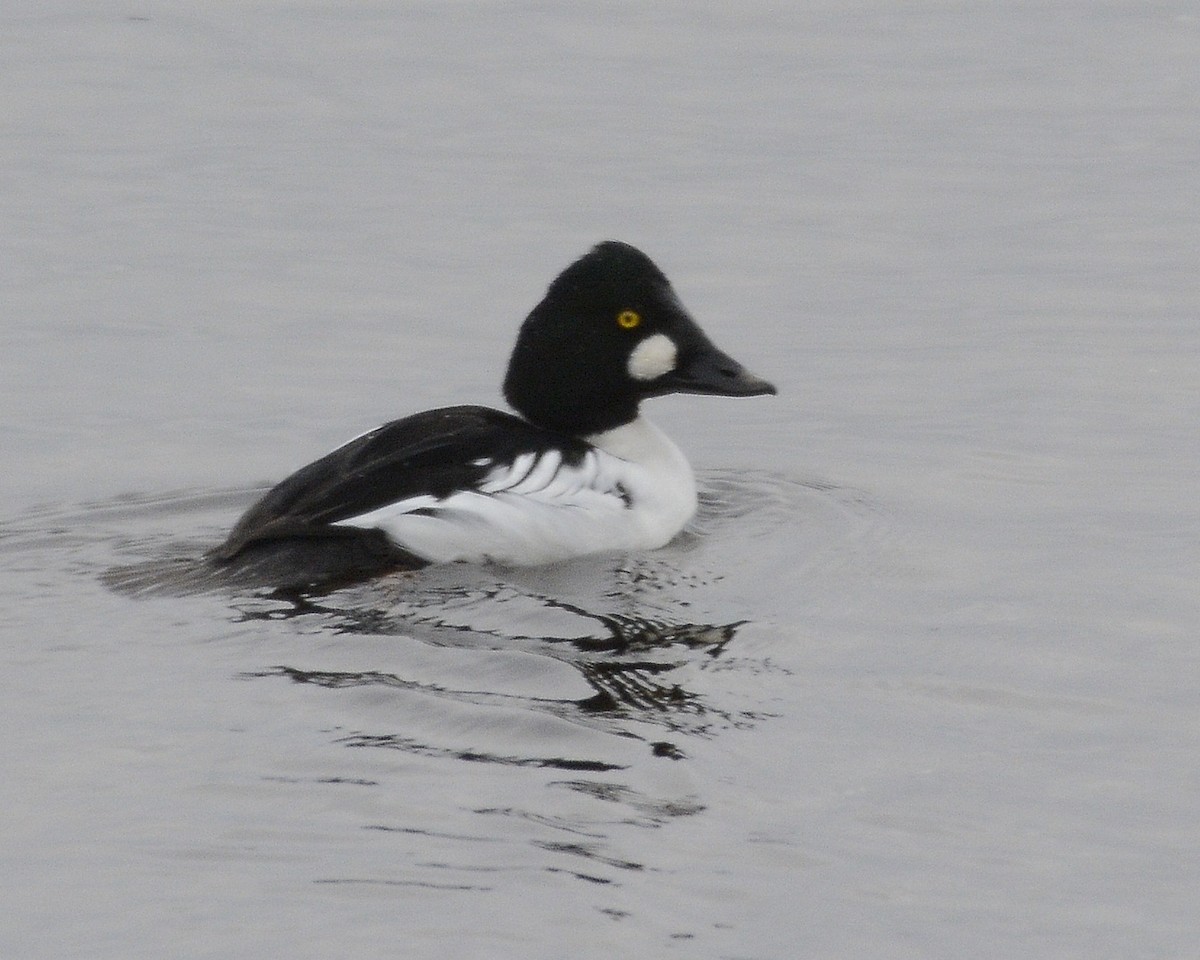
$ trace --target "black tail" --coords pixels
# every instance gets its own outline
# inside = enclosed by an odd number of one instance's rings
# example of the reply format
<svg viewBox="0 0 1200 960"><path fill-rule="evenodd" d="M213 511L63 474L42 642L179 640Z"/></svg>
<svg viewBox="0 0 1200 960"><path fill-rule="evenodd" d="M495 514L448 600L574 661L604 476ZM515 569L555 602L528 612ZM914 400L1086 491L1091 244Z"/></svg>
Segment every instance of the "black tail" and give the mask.
<svg viewBox="0 0 1200 960"><path fill-rule="evenodd" d="M103 583L120 593L141 596L195 594L240 589L272 589L287 593L321 593L393 572L420 569L428 562L394 545L381 530L331 526L331 535L311 535L251 541L231 556L222 555L221 547L199 558L189 557L153 561L111 569L102 576Z"/></svg>

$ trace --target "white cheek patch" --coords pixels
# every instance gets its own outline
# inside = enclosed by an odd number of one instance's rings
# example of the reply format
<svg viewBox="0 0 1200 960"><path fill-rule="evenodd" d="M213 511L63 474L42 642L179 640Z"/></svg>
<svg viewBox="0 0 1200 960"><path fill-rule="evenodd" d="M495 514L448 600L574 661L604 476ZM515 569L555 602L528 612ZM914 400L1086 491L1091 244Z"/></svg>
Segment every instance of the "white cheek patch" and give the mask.
<svg viewBox="0 0 1200 960"><path fill-rule="evenodd" d="M652 335L642 340L630 354L627 365L628 373L633 380L650 381L666 374L675 369L678 351L675 342L669 337L662 333Z"/></svg>

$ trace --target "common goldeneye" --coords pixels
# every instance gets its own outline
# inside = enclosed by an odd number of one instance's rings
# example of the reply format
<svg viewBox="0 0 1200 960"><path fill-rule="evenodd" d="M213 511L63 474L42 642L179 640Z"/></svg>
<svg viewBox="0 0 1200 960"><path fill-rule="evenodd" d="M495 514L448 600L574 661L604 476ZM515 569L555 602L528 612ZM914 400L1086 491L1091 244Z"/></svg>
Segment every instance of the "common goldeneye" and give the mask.
<svg viewBox="0 0 1200 960"><path fill-rule="evenodd" d="M642 399L672 393L748 396L776 393L774 388L715 347L684 308L664 275L644 253L627 244L607 240L563 270L521 327L504 382L504 396L521 417L480 406L457 406L419 413L384 425L353 440L281 481L243 515L210 559L277 586L300 587L356 580L389 571L457 560L533 566L591 553L658 548L674 538L696 511L697 495L691 467L673 441L638 413Z"/></svg>

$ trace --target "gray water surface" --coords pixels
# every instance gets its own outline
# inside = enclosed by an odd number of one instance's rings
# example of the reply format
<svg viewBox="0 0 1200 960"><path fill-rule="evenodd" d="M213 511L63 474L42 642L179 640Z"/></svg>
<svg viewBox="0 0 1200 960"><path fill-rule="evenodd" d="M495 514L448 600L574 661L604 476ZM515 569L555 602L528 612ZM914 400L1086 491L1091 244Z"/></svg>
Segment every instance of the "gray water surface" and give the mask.
<svg viewBox="0 0 1200 960"><path fill-rule="evenodd" d="M0 954L36 958L251 957L1173 958L1195 956L1200 917L1200 563L1200 278L1200 17L1187 2L1032 5L746 4L227 3L121 7L17 2L0 11L3 312L0 316L0 646L3 651ZM199 555L268 483L370 426L420 409L458 402L493 403L517 326L557 270L607 236L643 246L716 341L781 388L776 399L666 398L646 408L692 457L705 496L695 524L664 551L520 571L460 566L378 581L299 605L245 593L137 597L105 585L106 570Z"/></svg>

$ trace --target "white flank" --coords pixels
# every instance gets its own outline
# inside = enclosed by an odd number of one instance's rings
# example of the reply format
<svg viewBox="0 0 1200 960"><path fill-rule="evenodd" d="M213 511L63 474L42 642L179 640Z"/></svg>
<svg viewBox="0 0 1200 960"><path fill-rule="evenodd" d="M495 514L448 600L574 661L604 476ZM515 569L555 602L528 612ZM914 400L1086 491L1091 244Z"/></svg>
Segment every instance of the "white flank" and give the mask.
<svg viewBox="0 0 1200 960"><path fill-rule="evenodd" d="M678 351L675 342L664 334L654 334L641 341L631 353L627 363L627 370L631 378L641 381L653 380L675 369Z"/></svg>
<svg viewBox="0 0 1200 960"><path fill-rule="evenodd" d="M693 515L698 502L691 468L678 448L652 424L640 418L632 423L587 439L594 447L577 467L564 466L558 450L520 456L510 465L493 469L475 490L464 490L438 501L426 495L389 505L339 523L364 528L379 527L400 545L433 562L488 561L518 566L544 564L592 553L659 548L673 538Z"/></svg>

